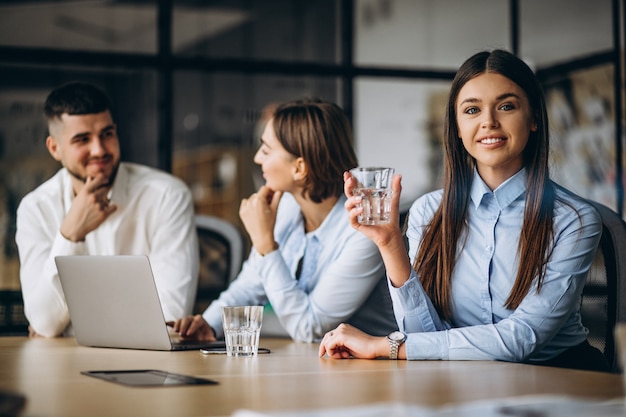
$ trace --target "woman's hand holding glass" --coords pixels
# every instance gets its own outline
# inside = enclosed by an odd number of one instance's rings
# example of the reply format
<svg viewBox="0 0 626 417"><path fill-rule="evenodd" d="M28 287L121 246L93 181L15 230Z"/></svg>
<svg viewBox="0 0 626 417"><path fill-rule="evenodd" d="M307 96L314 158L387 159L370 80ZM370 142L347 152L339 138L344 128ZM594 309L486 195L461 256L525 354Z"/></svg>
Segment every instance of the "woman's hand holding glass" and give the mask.
<svg viewBox="0 0 626 417"><path fill-rule="evenodd" d="M401 235L401 231L399 223L399 200L401 192L401 176L398 174L393 176L391 187L393 192L391 204L390 221L385 224L368 225L360 223L358 219L363 210L360 206L361 197L353 195L354 190L357 186L358 182L349 171L344 174L344 192L347 198L345 206L350 218L351 225L368 237L379 247L383 246L397 235Z"/></svg>
<svg viewBox="0 0 626 417"><path fill-rule="evenodd" d="M352 226L373 241L379 249L387 271L387 275L395 287L400 287L407 281L410 275L411 267L404 242L400 222L399 206L401 191L401 175L397 174L393 176L391 187L393 191L391 205L390 220L387 224L367 225L359 223L358 218L362 211L359 205L361 197L353 195L353 191L357 186L358 181L347 171L344 175L344 192L347 198L345 205Z"/></svg>

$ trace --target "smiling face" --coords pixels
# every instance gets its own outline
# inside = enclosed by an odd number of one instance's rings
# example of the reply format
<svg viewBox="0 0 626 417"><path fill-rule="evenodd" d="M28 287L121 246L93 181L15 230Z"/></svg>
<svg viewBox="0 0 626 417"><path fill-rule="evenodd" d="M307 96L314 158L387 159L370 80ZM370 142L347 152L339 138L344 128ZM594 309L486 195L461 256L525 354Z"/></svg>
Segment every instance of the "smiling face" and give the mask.
<svg viewBox="0 0 626 417"><path fill-rule="evenodd" d="M254 162L261 166L264 178L268 187L275 191L285 191L293 193L299 180L303 180L303 158L298 158L286 151L276 136L273 126L272 119L267 123L261 139L261 145L254 157Z"/></svg>
<svg viewBox="0 0 626 417"><path fill-rule="evenodd" d="M65 167L72 176L72 181L75 193L79 192L88 177L94 177L100 174L108 178L107 184L111 185L114 180L120 161L120 151L116 128L109 110L101 113L81 115L74 115L62 114L60 120L56 119L49 124L50 136L46 139L46 144L51 155Z"/></svg>
<svg viewBox="0 0 626 417"><path fill-rule="evenodd" d="M484 73L469 80L460 90L455 105L458 132L468 153L475 159L478 172L489 187L493 189L520 170L523 166L523 152L528 142L530 133L537 129L526 93L515 83L505 76L495 73Z"/></svg>

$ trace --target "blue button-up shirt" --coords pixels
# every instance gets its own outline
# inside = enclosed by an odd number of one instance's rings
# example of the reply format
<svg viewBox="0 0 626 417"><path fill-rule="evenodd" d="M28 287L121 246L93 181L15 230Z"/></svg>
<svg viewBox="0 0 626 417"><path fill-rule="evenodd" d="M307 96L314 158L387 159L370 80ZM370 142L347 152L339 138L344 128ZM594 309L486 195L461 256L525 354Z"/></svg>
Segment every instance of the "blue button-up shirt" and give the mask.
<svg viewBox="0 0 626 417"><path fill-rule="evenodd" d="M467 234L460 239L457 252L458 259L452 275L452 318L446 323L439 317L423 289L414 271L408 281L398 289L389 284L398 326L408 334L406 345L408 359L539 361L550 359L585 340L588 332L581 322L579 309L582 289L601 236L602 225L600 217L595 208L558 187L554 215L555 244L547 265L546 275L540 293L533 284L521 304L513 311L504 306L515 280L520 260L517 251L525 204L526 173L523 169L492 192L475 172L467 221ZM414 203L409 213L408 234L410 258L414 261L423 229L441 202L442 194L441 190L424 195Z"/></svg>
<svg viewBox="0 0 626 417"><path fill-rule="evenodd" d="M310 342L321 339L325 333L343 322L348 322L374 335L385 335L397 328L385 279L384 266L378 249L374 243L351 226L344 207L346 196L341 196L319 227L313 231L306 234L301 209L291 194L284 193L279 204L274 234L279 249L264 256L260 255L253 249L236 280L207 309L203 314L204 319L212 326L218 336L222 336L221 305L263 305L269 301L282 326L294 340ZM296 277L299 263L305 253L311 251L314 240L318 247L313 255L315 261L311 272L297 281Z"/></svg>

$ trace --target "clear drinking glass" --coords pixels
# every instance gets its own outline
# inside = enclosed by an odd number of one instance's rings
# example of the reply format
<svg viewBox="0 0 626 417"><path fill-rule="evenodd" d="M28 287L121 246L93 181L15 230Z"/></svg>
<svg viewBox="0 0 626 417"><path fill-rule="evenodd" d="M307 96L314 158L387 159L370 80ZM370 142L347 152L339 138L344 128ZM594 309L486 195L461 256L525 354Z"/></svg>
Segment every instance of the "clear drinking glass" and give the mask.
<svg viewBox="0 0 626 417"><path fill-rule="evenodd" d="M222 320L228 357L229 356L244 357L252 357L258 354L259 339L263 318L263 306L222 306Z"/></svg>
<svg viewBox="0 0 626 417"><path fill-rule="evenodd" d="M363 209L362 214L358 216L359 223L369 225L376 225L389 223L390 217L392 192L391 187L391 179L394 173L394 169L385 167L357 167L350 171L352 175L358 182L357 187L353 189L353 195L362 197L360 205Z"/></svg>

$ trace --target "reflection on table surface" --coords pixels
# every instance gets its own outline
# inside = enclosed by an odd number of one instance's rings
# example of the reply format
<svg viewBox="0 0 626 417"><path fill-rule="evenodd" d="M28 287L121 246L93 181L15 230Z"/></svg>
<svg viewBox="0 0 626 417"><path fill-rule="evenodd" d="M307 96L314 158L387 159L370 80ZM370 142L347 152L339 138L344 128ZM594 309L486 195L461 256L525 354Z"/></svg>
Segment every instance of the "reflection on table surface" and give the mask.
<svg viewBox="0 0 626 417"><path fill-rule="evenodd" d="M333 360L318 357L318 344L295 343L287 339L262 338L260 345L271 349L272 353L251 358L234 358L221 355L203 355L198 351L166 352L79 347L73 338L33 339L18 337L0 337L0 391L18 392L27 397L26 416L227 416L240 409L264 411L317 410L396 402L410 405L439 406L488 399L532 395L565 395L580 399L605 400L623 397L623 384L621 375L498 362L464 361ZM155 369L216 380L219 385L145 388L123 386L82 375L81 370Z"/></svg>

